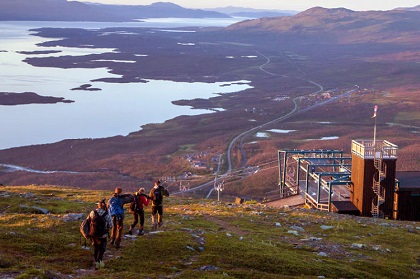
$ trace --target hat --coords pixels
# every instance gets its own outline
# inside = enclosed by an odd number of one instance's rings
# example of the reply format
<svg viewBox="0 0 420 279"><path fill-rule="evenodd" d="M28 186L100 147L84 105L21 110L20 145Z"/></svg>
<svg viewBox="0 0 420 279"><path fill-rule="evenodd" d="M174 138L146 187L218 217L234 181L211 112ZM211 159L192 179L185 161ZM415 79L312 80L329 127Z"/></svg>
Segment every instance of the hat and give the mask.
<svg viewBox="0 0 420 279"><path fill-rule="evenodd" d="M121 187L117 187L116 189L115 187L115 193L118 194L122 193L122 188Z"/></svg>
<svg viewBox="0 0 420 279"><path fill-rule="evenodd" d="M140 193L145 191L145 189L143 188L139 188L138 191Z"/></svg>

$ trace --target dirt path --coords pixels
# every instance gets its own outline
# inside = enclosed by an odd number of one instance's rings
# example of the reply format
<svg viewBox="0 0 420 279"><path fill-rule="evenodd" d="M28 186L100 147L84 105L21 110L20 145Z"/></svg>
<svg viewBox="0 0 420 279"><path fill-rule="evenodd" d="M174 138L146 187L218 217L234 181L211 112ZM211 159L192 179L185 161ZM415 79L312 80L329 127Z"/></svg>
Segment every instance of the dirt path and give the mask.
<svg viewBox="0 0 420 279"><path fill-rule="evenodd" d="M204 215L204 218L209 221L215 223L221 227L223 232L224 231L231 232L239 236L244 236L248 233L240 229L240 227L234 226L229 223L214 216L208 215Z"/></svg>

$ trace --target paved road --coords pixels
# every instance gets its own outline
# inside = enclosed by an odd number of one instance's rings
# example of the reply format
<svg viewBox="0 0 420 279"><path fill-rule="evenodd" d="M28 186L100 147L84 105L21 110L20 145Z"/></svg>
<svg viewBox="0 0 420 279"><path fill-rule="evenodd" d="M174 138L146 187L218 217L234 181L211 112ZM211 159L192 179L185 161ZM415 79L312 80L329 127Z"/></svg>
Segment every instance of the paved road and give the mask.
<svg viewBox="0 0 420 279"><path fill-rule="evenodd" d="M348 91L338 96L334 97L322 102L317 103L303 109L298 110L298 100L308 95L298 96L293 99L294 106L292 110L288 113L282 116L245 131L238 135L229 143L227 153L227 158L228 168L225 173L220 175L214 180L205 183L193 188L183 191L173 193L173 195L189 192L209 187L209 192L206 196L207 199L211 194L214 189L214 184L219 182L219 181L223 180L231 174L233 169L232 164L232 150L234 145L239 141L239 147L243 157L247 157L243 148L243 139L250 135L255 133L260 130L264 129L265 127L273 124L279 122L281 122L299 113L305 112L309 110L314 109L332 102L344 97L346 97L359 88L356 84L356 88ZM259 69L264 72L271 75L276 75L284 77L289 77L285 75L281 75L265 70L264 67L270 63L270 58L259 52L256 52L268 60L260 66ZM318 94L324 91L323 86L313 81L306 79L298 78L305 82L310 83L318 87L318 90L309 94Z"/></svg>
<svg viewBox="0 0 420 279"><path fill-rule="evenodd" d="M227 153L228 167L227 173L230 173L232 170L232 166L231 151L235 143L240 139L241 139L239 147L244 158L245 154L243 147L243 139L247 136L261 130L265 127L275 123L283 121L289 118L297 113L298 107L297 101L305 96L299 96L293 99L294 106L292 110L287 114L275 119L248 130L242 133L233 139L229 144ZM270 63L270 58L261 53L257 51L257 53L265 58L266 62L259 66L260 70L268 74L277 76L288 77L287 75L281 75L265 70L264 67ZM297 78L305 82L310 83L318 87L317 91L310 93L313 94L318 94L324 91L323 86L317 83L310 80L306 80L301 78Z"/></svg>

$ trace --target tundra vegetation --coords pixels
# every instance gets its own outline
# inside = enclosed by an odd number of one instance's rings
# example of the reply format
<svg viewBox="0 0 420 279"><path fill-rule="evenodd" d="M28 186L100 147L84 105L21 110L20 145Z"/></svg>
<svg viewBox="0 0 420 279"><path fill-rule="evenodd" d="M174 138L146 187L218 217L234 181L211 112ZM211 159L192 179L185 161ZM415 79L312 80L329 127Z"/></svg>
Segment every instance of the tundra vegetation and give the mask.
<svg viewBox="0 0 420 279"><path fill-rule="evenodd" d="M190 82L216 82L249 81L250 88L242 92L218 95L209 99L178 100L174 103L202 109L222 108L218 112L194 116L180 116L162 123L146 125L128 135L99 139L82 139L64 140L56 143L0 150L1 162L41 170L73 171L71 173L34 173L19 171L1 173L0 182L5 185L61 185L86 188L111 190L117 185L132 191L158 177L179 177L185 172L192 172L198 178L190 181L191 187L213 179L214 169L198 170L193 168L182 159L187 154L207 151L222 155L219 175L228 171L227 158L231 156L235 173L225 180L225 195L244 195L260 201L266 192L276 189L278 174L275 162L278 149L340 149L350 155L351 139L373 139L373 107L378 104L377 139L386 140L398 145L397 171L418 171L420 167L420 147L419 143L420 109L418 48L419 43L418 29L420 18L415 11L357 12L344 9L313 8L291 17L269 18L245 21L225 28L187 28L189 32L156 32L156 29L120 27L88 30L72 28L45 28L33 30L33 34L44 38L43 47L79 47L114 48L115 52L79 56L29 57L24 61L35 67L80 68L106 68L118 77L111 79L98 79L104 82L144 82L150 79ZM233 145L231 152L227 154L229 144L235 137L253 128L255 133L246 134ZM256 167L266 165L251 177L242 175L246 167ZM351 90L356 91L323 105L319 105L328 96L333 99ZM272 121L292 112L296 102L297 112L285 121ZM266 132L271 129L292 130L288 133ZM131 61L136 63L116 63L112 60ZM258 137L258 132L266 133L268 137ZM98 94L87 91L83 94Z"/></svg>
<svg viewBox="0 0 420 279"><path fill-rule="evenodd" d="M5 186L0 189L0 278L204 278L418 278L420 270L420 223L367 218L323 212L302 208L272 208L250 200L243 204L177 197L166 198L165 225L155 233L150 232L150 221L146 221L146 235L139 237L123 237L122 248L118 250L109 245L105 257L105 267L95 271L92 265L92 250L82 248L84 244L79 232L79 225L99 199L110 196L111 192L52 186ZM131 221L131 215L126 212L125 230ZM146 216L150 215L150 209L146 208Z"/></svg>

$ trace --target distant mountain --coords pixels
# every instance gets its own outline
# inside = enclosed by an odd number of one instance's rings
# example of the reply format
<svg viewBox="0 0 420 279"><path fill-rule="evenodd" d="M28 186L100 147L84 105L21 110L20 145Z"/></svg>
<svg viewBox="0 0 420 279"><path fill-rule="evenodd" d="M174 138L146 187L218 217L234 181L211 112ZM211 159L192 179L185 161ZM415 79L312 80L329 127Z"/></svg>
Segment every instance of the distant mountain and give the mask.
<svg viewBox="0 0 420 279"><path fill-rule="evenodd" d="M110 22L131 21L142 18L171 17L180 18L178 17L193 18L226 18L230 16L216 12L190 9L186 9L180 6L170 3L164 3L160 2L144 6L120 5L108 5L88 3L83 3L75 1L59 0L0 0L0 21L87 21Z"/></svg>
<svg viewBox="0 0 420 279"><path fill-rule="evenodd" d="M65 0L0 0L0 20L3 21L110 21L108 22L117 21L123 21L128 19L124 16L116 14L102 13L83 3L74 1L69 2Z"/></svg>
<svg viewBox="0 0 420 279"><path fill-rule="evenodd" d="M167 2L157 2L150 5L143 6L137 5L138 6L130 5L108 5L96 4L92 3L88 5L98 11L105 13L111 13L122 14L131 19L150 18L165 18L169 17L182 18L229 18L230 16L225 14L213 11L208 11L196 9L187 9L175 4Z"/></svg>
<svg viewBox="0 0 420 279"><path fill-rule="evenodd" d="M420 5L418 5L414 7L400 8L395 9L395 10L399 10L414 11L420 11Z"/></svg>
<svg viewBox="0 0 420 279"><path fill-rule="evenodd" d="M253 18L272 17L287 16L291 16L291 14L289 14L278 12L263 11L259 12L240 12L229 14L230 16L239 17Z"/></svg>
<svg viewBox="0 0 420 279"><path fill-rule="evenodd" d="M315 7L290 17L264 18L244 21L231 25L225 29L247 32L257 32L286 33L296 35L335 39L341 42L367 42L371 41L382 42L418 42L420 31L420 12L402 10L357 12L343 8L329 9L319 7Z"/></svg>
<svg viewBox="0 0 420 279"><path fill-rule="evenodd" d="M290 16L298 13L298 11L284 10L275 10L259 9L247 8L228 6L229 7L225 7L210 9L205 9L209 11L214 11L232 16L237 17L257 18L266 17L267 17Z"/></svg>

